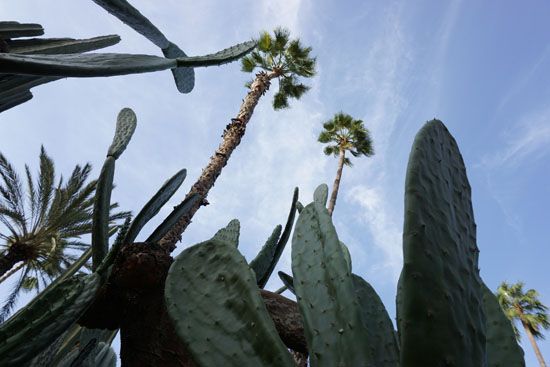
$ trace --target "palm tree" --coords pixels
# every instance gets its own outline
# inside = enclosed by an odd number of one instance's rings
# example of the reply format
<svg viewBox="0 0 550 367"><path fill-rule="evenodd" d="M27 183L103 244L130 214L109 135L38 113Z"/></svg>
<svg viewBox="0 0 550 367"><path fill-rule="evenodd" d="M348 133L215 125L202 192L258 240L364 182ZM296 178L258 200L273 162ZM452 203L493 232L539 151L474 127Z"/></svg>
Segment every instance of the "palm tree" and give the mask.
<svg viewBox="0 0 550 367"><path fill-rule="evenodd" d="M273 36L266 32L262 33L257 43L257 49L242 59L242 71L247 72L253 72L256 68L260 69L253 80L247 84L249 91L243 101L236 117L231 119L231 123L227 125L222 136L222 141L199 178L189 191L186 199L197 193L201 198L185 217L173 226L172 230L163 237L159 242L165 249L172 251L183 232L190 222L192 217L201 205L207 205L206 197L229 158L240 142L245 133L246 127L260 99L268 90L272 81L278 79L278 90L275 94L272 103L275 110L289 107L289 98L298 99L310 88L299 82L299 77L309 78L314 76L316 60L310 56L311 48L303 46L298 39L290 40L290 32L277 27Z"/></svg>
<svg viewBox="0 0 550 367"><path fill-rule="evenodd" d="M81 167L77 165L66 183L60 178L58 184L54 186L55 175L54 164L42 146L40 154L40 164L38 180L34 182L29 166L25 166L27 193L25 194L21 180L4 155L0 154L0 222L3 226L0 236L2 250L0 254L0 283L21 269L19 278L0 312L0 320L4 319L11 311L21 290L29 291L34 289L38 291L65 270L78 256L80 251L88 249L89 245L78 240L80 236L91 233L92 215L96 180L85 183L91 171L89 163ZM129 212L120 212L111 215L110 219L114 221L128 216ZM116 208L118 204L113 204L111 208Z"/></svg>
<svg viewBox="0 0 550 367"><path fill-rule="evenodd" d="M511 320L518 342L520 341L520 336L519 331L514 323L517 319L522 324L534 350L541 367L546 367L546 364L536 343L535 339L545 339L540 329L550 329L550 322L548 316L548 307L540 302L538 293L535 289L530 289L525 293L523 289L524 283L520 282L511 285L503 281L496 291L496 296L506 316Z"/></svg>
<svg viewBox="0 0 550 367"><path fill-rule="evenodd" d="M344 165L352 166L350 159L345 156L348 150L355 158L361 155L368 156L372 156L374 152L369 130L363 126L363 121L359 120L355 120L352 116L341 112L336 114L332 119L323 124L324 129L319 135L318 140L320 143L329 144L324 149L324 153L329 156L333 155L338 157L338 167L329 203L328 210L331 216L333 213L338 193L341 178Z"/></svg>

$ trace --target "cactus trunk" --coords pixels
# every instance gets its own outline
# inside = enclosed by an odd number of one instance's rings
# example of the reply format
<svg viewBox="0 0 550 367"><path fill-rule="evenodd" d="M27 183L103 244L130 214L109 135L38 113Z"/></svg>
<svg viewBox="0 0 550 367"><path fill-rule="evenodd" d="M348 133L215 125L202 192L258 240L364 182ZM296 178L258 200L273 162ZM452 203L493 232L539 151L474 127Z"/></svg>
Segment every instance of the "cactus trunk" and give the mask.
<svg viewBox="0 0 550 367"><path fill-rule="evenodd" d="M345 151L342 149L340 149L337 173L333 185L331 196L329 203L328 210L330 215L332 216L336 202L339 188L342 174L343 170L343 166L345 161Z"/></svg>
<svg viewBox="0 0 550 367"><path fill-rule="evenodd" d="M231 123L227 125L222 136L222 141L218 148L211 157L209 162L199 178L192 187L186 196L186 198L196 194L200 195L202 200L198 200L189 212L179 221L172 228L159 242L161 246L171 251L175 250L175 245L179 240L181 235L190 223L193 216L201 205L207 205L206 198L209 191L214 185L223 168L227 163L232 153L240 143L245 133L246 127L261 97L269 88L270 84L270 80L277 76L273 73L268 74L264 72L260 72L256 76L245 99L244 99L236 118L233 118Z"/></svg>

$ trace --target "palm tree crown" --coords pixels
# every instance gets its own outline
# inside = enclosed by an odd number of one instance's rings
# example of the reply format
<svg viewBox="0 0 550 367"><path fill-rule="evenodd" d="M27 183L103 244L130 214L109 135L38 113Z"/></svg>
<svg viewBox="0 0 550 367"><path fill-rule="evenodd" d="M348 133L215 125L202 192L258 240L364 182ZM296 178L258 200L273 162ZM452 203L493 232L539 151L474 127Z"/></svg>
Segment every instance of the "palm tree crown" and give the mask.
<svg viewBox="0 0 550 367"><path fill-rule="evenodd" d="M308 78L315 75L315 69L316 59L310 56L311 47L303 47L299 39L290 40L290 34L288 30L280 28L276 28L272 37L268 32L263 32L258 41L257 49L250 54L242 58L242 70L246 72L253 72L257 67L267 71L270 79L277 78L279 81L279 88L273 99L273 108L280 109L289 107L288 98L299 99L310 87L298 82L298 77L303 77Z"/></svg>
<svg viewBox="0 0 550 367"><path fill-rule="evenodd" d="M525 292L523 289L524 283L520 282L511 285L503 281L498 288L496 294L498 300L507 317L512 321L518 320L525 326L529 328L529 330L535 338L544 339L541 329L550 329L550 322L548 318L548 307L541 303L539 299L539 295L537 291L532 288ZM520 335L517 327L513 325L518 341L520 340Z"/></svg>
<svg viewBox="0 0 550 367"><path fill-rule="evenodd" d="M27 192L25 196L21 180L8 160L0 152L0 222L3 226L0 235L0 249L0 276L2 281L22 268L21 274L3 308L0 315L0 320L8 315L14 305L20 290L39 290L64 271L78 256L78 252L87 249L89 245L78 240L80 236L91 233L96 180L85 183L91 171L91 167L88 163L82 167L77 165L65 184L61 176L56 186L54 183L55 177L54 163L42 146L40 154L40 165L38 179L34 181L29 167L25 165L26 185ZM109 216L112 221L127 217L129 212L120 212ZM113 204L110 208L116 208L118 204Z"/></svg>
<svg viewBox="0 0 550 367"><path fill-rule="evenodd" d="M338 156L341 151L349 151L355 157L362 155L371 157L374 153L373 145L369 130L363 126L363 120L356 120L350 115L341 112L336 114L332 119L323 124L324 130L319 134L318 142L328 144L324 149L325 155L331 155ZM349 158L344 158L344 165L353 166Z"/></svg>

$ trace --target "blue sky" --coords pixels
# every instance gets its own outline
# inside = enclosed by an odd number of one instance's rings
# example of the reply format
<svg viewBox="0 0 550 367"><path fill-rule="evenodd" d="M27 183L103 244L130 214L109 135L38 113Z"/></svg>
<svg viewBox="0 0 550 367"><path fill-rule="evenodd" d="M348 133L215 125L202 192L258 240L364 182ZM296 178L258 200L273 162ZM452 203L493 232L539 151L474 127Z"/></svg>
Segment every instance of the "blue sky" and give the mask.
<svg viewBox="0 0 550 367"><path fill-rule="evenodd" d="M543 302L550 306L549 257L550 229L548 211L550 203L550 32L548 28L550 4L544 0L524 2L506 1L318 1L308 0L274 1L166 1L162 3L134 0L134 4L174 42L192 56L209 53L250 38L281 24L312 47L318 61L318 75L310 81L311 91L290 109L274 113L269 104L273 91L260 102L242 142L208 198L212 205L200 210L185 235L180 249L205 239L233 218L241 219L241 250L250 260L277 224L285 222L293 188L299 186L302 202L308 202L317 183L333 183L337 160L322 155L322 146L315 141L323 122L340 110L364 121L374 137L376 156L355 160L353 169L345 169L334 219L341 238L351 249L355 272L366 278L378 291L392 316L395 312L395 288L401 265L401 243L405 168L414 135L424 122L435 117L442 119L456 139L463 154L472 188L482 277L493 290L501 280L523 280L527 287L539 290ZM117 163L115 199L124 208L136 212L166 179L184 166L189 176L173 203L182 198L216 147L224 127L237 112L246 91L242 85L251 77L241 72L238 62L229 65L196 70L196 89L189 95L178 94L169 72L100 79L67 79L33 89L34 99L0 115L0 149L21 171L25 162L35 168L41 143L56 162L58 171L68 175L76 163L91 162L97 175L111 139L118 110L126 106L136 110L139 125L129 148ZM90 1L59 0L51 2L22 0L0 2L2 19L42 23L48 37L86 37L118 33L123 41L108 51L159 54L155 46ZM527 366L538 365L529 344L524 337ZM538 342L544 356L550 360L550 341ZM286 250L279 269L289 271L290 252ZM149 230L169 212L169 204ZM276 279L270 283L271 289L280 286Z"/></svg>

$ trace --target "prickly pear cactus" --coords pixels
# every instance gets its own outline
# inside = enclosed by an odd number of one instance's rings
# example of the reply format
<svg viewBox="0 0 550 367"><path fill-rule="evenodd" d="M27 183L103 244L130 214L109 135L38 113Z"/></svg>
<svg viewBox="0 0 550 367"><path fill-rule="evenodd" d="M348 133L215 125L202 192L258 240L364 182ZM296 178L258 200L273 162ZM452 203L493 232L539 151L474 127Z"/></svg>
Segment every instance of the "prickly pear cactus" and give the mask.
<svg viewBox="0 0 550 367"><path fill-rule="evenodd" d="M292 241L292 268L294 279L294 285L300 311L303 317L304 329L310 355L311 366L324 366L328 367L341 366L374 366L369 347L366 343L370 337L362 326L360 306L355 295L351 274L330 216L321 200L310 204L303 209L297 221Z"/></svg>
<svg viewBox="0 0 550 367"><path fill-rule="evenodd" d="M374 359L374 366L379 367L399 367L399 345L396 332L394 329L393 324L380 298L372 286L359 276L352 274L353 282L356 295L361 308L361 313L363 324L369 336L368 344Z"/></svg>
<svg viewBox="0 0 550 367"><path fill-rule="evenodd" d="M214 235L212 239L224 243L231 245L237 248L239 243L240 227L240 223L238 219L234 219L229 222L227 226L221 229Z"/></svg>
<svg viewBox="0 0 550 367"><path fill-rule="evenodd" d="M109 147L107 155L118 159L123 152L126 148L132 137L137 125L137 118L133 110L129 108L124 108L118 113L115 134L111 146Z"/></svg>
<svg viewBox="0 0 550 367"><path fill-rule="evenodd" d="M525 367L524 354L523 350L518 344L516 340L515 334L510 321L503 312L495 296L487 286L483 283L483 297L485 313L487 318L486 330L487 334L487 355L488 367Z"/></svg>
<svg viewBox="0 0 550 367"><path fill-rule="evenodd" d="M455 141L441 121L431 120L421 129L415 138L408 165L405 189L405 216L403 240L404 265L401 273L398 308L398 323L401 346L401 367L434 366L448 366L477 367L486 365L485 340L485 316L483 311L482 286L479 275L476 233L471 201L471 191L462 157Z"/></svg>
<svg viewBox="0 0 550 367"><path fill-rule="evenodd" d="M254 274L235 246L213 239L186 249L178 256L170 268L166 281L165 292L166 307L178 335L187 346L195 361L201 366L208 367L231 366L239 367L274 366L293 366L292 358L280 338L261 298Z"/></svg>

